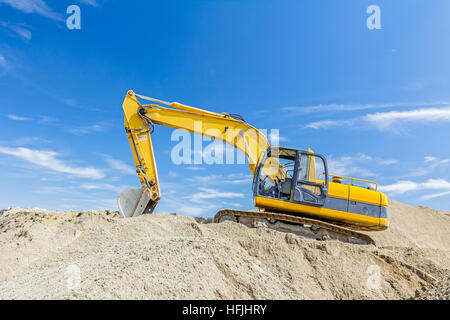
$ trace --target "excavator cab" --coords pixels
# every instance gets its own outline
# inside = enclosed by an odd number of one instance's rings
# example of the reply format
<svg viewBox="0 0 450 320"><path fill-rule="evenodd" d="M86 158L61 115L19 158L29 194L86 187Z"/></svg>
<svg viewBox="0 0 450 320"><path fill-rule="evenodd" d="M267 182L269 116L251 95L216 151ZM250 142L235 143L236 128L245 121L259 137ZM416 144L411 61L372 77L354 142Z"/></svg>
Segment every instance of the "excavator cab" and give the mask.
<svg viewBox="0 0 450 320"><path fill-rule="evenodd" d="M269 147L262 157L253 183L253 191L255 197L262 197L313 206L324 206L328 191L328 171L325 158L321 155L312 152L281 147Z"/></svg>

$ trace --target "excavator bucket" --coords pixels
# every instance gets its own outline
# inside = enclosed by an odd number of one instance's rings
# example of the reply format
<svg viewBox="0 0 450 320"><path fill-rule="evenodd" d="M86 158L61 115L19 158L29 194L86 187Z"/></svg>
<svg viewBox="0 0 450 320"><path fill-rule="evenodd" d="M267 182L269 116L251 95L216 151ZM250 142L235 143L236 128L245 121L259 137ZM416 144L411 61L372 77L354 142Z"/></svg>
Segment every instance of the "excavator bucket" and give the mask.
<svg viewBox="0 0 450 320"><path fill-rule="evenodd" d="M148 213L152 213L158 201L153 201L151 197L151 193L150 189L146 188L142 188L140 189L127 189L121 192L117 200L119 210L121 214L124 218L136 217L142 214Z"/></svg>

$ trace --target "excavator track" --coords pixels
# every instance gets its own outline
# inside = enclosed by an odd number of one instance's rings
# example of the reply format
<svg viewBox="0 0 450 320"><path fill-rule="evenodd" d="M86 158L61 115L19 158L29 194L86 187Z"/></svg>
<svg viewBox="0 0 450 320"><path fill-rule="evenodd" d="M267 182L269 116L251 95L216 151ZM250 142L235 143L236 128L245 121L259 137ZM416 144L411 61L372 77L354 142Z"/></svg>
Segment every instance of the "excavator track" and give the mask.
<svg viewBox="0 0 450 320"><path fill-rule="evenodd" d="M319 240L338 240L346 243L366 245L375 245L375 241L370 237L364 234L359 233L349 229L322 221L298 216L294 216L280 213L255 211L245 211L226 209L217 212L213 220L216 224L225 221L231 221L240 223L250 227L269 228L277 231L291 233L308 238Z"/></svg>

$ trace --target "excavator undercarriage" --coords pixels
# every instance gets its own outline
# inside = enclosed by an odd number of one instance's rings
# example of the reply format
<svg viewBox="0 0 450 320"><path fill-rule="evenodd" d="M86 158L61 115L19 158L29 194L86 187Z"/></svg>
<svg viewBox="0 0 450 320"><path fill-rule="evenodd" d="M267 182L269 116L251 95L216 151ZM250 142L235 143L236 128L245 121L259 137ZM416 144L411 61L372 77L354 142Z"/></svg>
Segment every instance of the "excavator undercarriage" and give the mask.
<svg viewBox="0 0 450 320"><path fill-rule="evenodd" d="M227 209L216 212L213 221L219 223L225 221L230 221L240 223L252 228L267 228L282 232L292 233L304 237L317 240L337 240L346 243L368 245L375 244L374 240L370 237L364 234L342 227L329 223L315 219L311 219L304 217L271 212L249 211L245 211Z"/></svg>

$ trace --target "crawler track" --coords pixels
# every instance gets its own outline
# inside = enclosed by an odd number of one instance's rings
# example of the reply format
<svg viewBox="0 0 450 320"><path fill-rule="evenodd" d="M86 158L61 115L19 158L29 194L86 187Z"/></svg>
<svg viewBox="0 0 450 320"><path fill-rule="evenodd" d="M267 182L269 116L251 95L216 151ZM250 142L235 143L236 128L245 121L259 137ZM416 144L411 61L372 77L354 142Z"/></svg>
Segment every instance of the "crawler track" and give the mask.
<svg viewBox="0 0 450 320"><path fill-rule="evenodd" d="M366 245L375 244L374 240L368 236L346 228L318 220L278 213L254 211L245 211L227 209L216 212L213 221L217 223L224 221L232 221L244 224L249 227L264 227L283 232L293 233L301 236L318 240L337 240L348 243Z"/></svg>

